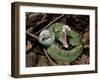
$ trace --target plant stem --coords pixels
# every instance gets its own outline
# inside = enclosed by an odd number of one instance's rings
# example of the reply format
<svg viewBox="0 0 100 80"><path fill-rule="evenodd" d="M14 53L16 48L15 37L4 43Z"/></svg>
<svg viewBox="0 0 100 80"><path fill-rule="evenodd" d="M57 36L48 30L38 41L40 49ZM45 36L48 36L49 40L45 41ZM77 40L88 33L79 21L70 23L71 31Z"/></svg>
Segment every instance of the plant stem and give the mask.
<svg viewBox="0 0 100 80"><path fill-rule="evenodd" d="M33 28L34 27L30 27L26 32L27 34L34 38L38 40L38 37L30 32Z"/></svg>

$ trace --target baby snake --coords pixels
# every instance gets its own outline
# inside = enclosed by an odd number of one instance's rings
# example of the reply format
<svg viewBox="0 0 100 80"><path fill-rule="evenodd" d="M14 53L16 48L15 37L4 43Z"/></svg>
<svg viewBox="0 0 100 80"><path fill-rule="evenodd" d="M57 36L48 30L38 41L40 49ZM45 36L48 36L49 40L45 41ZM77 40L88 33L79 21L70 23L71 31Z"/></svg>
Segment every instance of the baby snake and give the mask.
<svg viewBox="0 0 100 80"><path fill-rule="evenodd" d="M68 43L69 47L66 49L63 48L61 44L58 43L60 35L62 32L62 28L64 24L60 23L55 23L50 26L49 27L47 30L43 30L40 34L39 37L39 41L42 45L47 46L48 46L46 52L47 50L48 55L54 59L54 60L62 62L72 62L76 60L82 53L83 50L82 39L79 33L75 32L76 31L71 30L66 33L66 37L68 38Z"/></svg>

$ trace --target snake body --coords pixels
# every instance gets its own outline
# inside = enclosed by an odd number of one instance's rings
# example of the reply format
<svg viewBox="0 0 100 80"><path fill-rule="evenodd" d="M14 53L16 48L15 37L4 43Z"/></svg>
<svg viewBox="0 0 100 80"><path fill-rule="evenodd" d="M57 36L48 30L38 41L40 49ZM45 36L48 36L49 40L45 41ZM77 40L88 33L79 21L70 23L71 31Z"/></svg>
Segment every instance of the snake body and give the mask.
<svg viewBox="0 0 100 80"><path fill-rule="evenodd" d="M67 49L67 50L62 48L59 46L60 44L56 42L55 43L55 39L57 41L59 38L60 34L62 31L61 32L63 24L61 23L55 23L51 25L48 29L49 32L54 34L55 36L56 37L52 40L51 41L49 44L50 45L46 45L50 47L47 48L47 51L48 55L52 57L54 60L62 62L72 62L76 60L81 54L83 50L82 39L79 33L76 32L72 30L68 32L67 32L66 36L68 37L69 49Z"/></svg>

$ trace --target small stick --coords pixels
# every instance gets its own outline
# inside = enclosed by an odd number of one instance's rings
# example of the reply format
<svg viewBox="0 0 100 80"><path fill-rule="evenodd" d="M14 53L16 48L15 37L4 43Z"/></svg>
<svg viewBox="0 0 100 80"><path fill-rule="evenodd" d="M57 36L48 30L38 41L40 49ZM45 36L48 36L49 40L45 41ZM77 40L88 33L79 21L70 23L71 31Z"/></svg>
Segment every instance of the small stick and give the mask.
<svg viewBox="0 0 100 80"><path fill-rule="evenodd" d="M39 25L47 21L47 19L43 19L45 20L42 20L35 25Z"/></svg>
<svg viewBox="0 0 100 80"><path fill-rule="evenodd" d="M38 37L35 35L30 33L30 32L33 28L34 27L30 27L26 32L27 34L34 38L38 40Z"/></svg>
<svg viewBox="0 0 100 80"><path fill-rule="evenodd" d="M56 65L50 58L47 53L45 49L43 47L43 50L45 54L48 59L52 64L53 65L55 66Z"/></svg>
<svg viewBox="0 0 100 80"><path fill-rule="evenodd" d="M31 30L35 28L43 23L47 21L47 19L43 19L45 20L41 20L41 21L36 23L36 27L35 25Z"/></svg>
<svg viewBox="0 0 100 80"><path fill-rule="evenodd" d="M47 14L44 14L44 15L41 20L44 20L47 16Z"/></svg>
<svg viewBox="0 0 100 80"><path fill-rule="evenodd" d="M30 32L33 28L34 27L30 27L26 32L26 33Z"/></svg>
<svg viewBox="0 0 100 80"><path fill-rule="evenodd" d="M53 23L65 15L63 14L61 15L51 22L46 26L34 34L37 34L43 30L43 29L47 28Z"/></svg>

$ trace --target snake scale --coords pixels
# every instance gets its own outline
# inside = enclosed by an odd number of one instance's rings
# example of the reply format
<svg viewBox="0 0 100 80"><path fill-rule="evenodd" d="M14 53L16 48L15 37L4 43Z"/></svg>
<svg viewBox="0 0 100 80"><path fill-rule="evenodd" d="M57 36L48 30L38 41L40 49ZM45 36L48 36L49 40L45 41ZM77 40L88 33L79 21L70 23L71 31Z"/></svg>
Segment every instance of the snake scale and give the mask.
<svg viewBox="0 0 100 80"><path fill-rule="evenodd" d="M49 27L47 30L43 30L40 34L39 37L39 41L42 45L47 46L47 50L46 50L49 56L53 58L54 60L62 62L72 62L76 60L82 53L83 50L82 39L79 33L78 33L73 30L67 31L66 35L68 42L68 46L69 44L68 48L64 49L66 48L63 48L62 44L59 44L59 38L62 32L62 29L64 24L60 23L55 23L50 26Z"/></svg>

